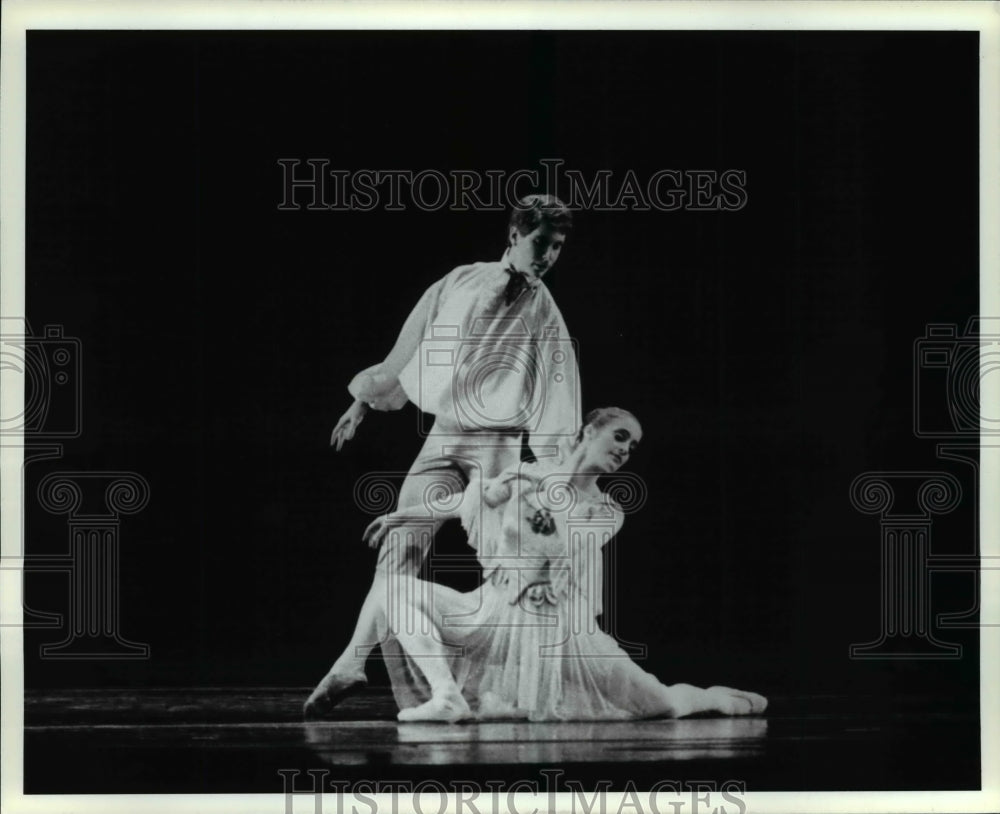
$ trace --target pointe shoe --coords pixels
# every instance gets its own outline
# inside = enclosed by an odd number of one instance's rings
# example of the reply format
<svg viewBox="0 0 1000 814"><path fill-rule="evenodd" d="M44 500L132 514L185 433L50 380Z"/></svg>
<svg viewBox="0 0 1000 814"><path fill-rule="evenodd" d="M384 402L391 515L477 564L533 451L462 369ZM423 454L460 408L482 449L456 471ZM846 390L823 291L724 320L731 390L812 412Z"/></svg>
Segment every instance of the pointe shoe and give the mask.
<svg viewBox="0 0 1000 814"><path fill-rule="evenodd" d="M720 712L730 715L747 715L763 713L767 709L768 702L766 698L756 693L720 686L708 687L708 692L713 693L720 701Z"/></svg>
<svg viewBox="0 0 1000 814"><path fill-rule="evenodd" d="M418 706L401 710L398 714L398 720L402 722L434 721L454 723L472 718L473 714L464 698L458 691L435 696L428 701Z"/></svg>
<svg viewBox="0 0 1000 814"><path fill-rule="evenodd" d="M347 697L355 693L367 684L367 678L363 675L350 675L331 672L327 674L313 691L305 703L303 709L304 717L308 719L322 717Z"/></svg>

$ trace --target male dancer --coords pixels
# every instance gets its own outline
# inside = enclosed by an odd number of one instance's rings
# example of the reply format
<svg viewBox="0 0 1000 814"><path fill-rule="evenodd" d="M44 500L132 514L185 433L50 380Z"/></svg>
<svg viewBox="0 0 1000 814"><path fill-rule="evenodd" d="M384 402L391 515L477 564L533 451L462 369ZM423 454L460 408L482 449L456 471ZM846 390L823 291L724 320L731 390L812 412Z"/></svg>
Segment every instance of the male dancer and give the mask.
<svg viewBox="0 0 1000 814"><path fill-rule="evenodd" d="M573 222L570 210L554 196L531 195L520 200L510 216L507 249L499 262L459 266L428 289L407 319L393 348L383 362L358 374L347 388L355 400L334 428L330 441L338 450L353 437L369 410L398 410L408 401L435 417L432 430L400 489L398 506L422 505L432 493L436 499L463 491L475 469L486 480L519 462L523 432L528 432L531 449L537 458L556 454L560 438L572 435L581 424L578 369L564 321L542 278L557 261ZM392 574L417 574L440 522L428 507L427 520L409 534L403 529L382 545L375 577L349 644L305 703L306 716L319 716L366 682L365 661L377 643L377 621Z"/></svg>

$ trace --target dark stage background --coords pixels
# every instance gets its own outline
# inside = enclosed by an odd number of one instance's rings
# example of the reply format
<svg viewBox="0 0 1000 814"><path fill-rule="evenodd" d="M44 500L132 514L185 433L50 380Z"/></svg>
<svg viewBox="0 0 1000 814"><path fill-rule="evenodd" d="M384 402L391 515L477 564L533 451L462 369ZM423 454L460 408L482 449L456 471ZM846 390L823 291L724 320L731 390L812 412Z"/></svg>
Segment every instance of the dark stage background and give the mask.
<svg viewBox="0 0 1000 814"><path fill-rule="evenodd" d="M26 686L312 685L344 644L375 562L359 537L369 518L353 502L354 483L370 470L406 470L420 446L416 411L372 415L340 455L326 446L354 372L381 359L424 288L458 264L498 258L505 245L506 213L281 211L281 158L325 158L337 169L539 169L540 158L558 158L582 173L705 169L746 171L747 204L739 212L579 212L575 232L548 282L579 345L585 407L616 403L638 414L647 435L630 468L648 484L648 500L612 545L618 572L616 629L649 649L643 665L668 682L745 686L772 695L802 693L913 694L978 703L976 631L938 631L940 638L965 645L964 658L944 661L851 661L848 647L879 636L879 525L850 504L848 485L866 469L945 469L973 488L961 465L936 460L932 443L912 431L913 344L928 323L963 323L977 312L977 35L964 33L424 32L30 32L28 36L27 312L34 331L55 323L82 342L82 432L57 459L27 467L27 547L32 555L67 551L67 518L48 514L33 496L44 474L65 470L130 470L148 479L149 507L121 521L120 633L152 647L148 660L76 662L39 658L39 646L62 639L65 630L28 629ZM971 553L974 515L969 501L934 525L936 553ZM67 575L28 573L27 602L35 611L68 612ZM975 601L969 574L934 577L934 612L965 610ZM451 528L440 547L461 554L461 533Z"/></svg>

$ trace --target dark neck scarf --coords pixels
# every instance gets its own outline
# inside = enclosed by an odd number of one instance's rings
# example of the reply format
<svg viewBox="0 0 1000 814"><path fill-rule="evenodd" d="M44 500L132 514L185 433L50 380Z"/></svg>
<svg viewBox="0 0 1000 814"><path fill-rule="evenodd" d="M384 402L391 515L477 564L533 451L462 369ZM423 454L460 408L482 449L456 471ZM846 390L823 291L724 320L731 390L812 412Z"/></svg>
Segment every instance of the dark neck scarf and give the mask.
<svg viewBox="0 0 1000 814"><path fill-rule="evenodd" d="M512 268L504 269L509 277L504 293L504 299L505 305L510 306L521 294L526 289L532 292L535 290L537 283L533 284L529 280L527 275Z"/></svg>

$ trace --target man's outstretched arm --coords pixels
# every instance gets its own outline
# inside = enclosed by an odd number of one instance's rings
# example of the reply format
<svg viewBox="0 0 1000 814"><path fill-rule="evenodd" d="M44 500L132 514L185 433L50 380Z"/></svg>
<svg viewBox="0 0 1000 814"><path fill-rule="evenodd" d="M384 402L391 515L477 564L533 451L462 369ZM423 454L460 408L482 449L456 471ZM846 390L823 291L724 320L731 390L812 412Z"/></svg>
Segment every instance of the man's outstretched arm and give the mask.
<svg viewBox="0 0 1000 814"><path fill-rule="evenodd" d="M383 362L365 370L354 377L347 389L356 399L339 420L331 435L330 445L339 451L345 442L353 438L369 409L387 411L400 409L407 402L407 397L399 383L399 373L418 351L428 322L437 303L444 283L443 279L430 287L423 295L407 318L390 353Z"/></svg>

